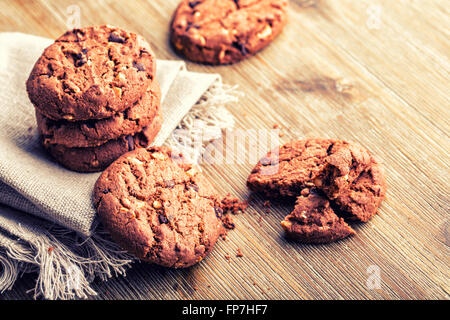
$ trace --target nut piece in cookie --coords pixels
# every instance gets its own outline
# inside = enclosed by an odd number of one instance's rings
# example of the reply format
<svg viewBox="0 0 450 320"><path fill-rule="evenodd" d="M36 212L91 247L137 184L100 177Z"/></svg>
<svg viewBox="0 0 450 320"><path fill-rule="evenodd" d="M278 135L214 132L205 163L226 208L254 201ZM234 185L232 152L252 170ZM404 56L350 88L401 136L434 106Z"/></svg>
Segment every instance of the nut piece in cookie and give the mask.
<svg viewBox="0 0 450 320"><path fill-rule="evenodd" d="M177 268L189 267L201 261L212 249L222 231L222 221L216 214L216 208L221 204L214 188L200 171L179 161L179 157L172 157L170 149L162 148L139 148L123 155L108 167L99 178L95 185L93 197L95 206L101 221L112 237L120 246L142 260L163 266Z"/></svg>
<svg viewBox="0 0 450 320"><path fill-rule="evenodd" d="M328 199L324 196L312 191L309 195L298 197L295 208L281 223L282 226L286 233L287 237L307 243L326 243L339 240L355 234L355 232L342 218L338 217L334 211L330 206Z"/></svg>
<svg viewBox="0 0 450 320"><path fill-rule="evenodd" d="M212 64L216 65L234 63L254 54L269 44L282 30L286 22L288 0L200 0L196 1L190 0L182 0L175 13L171 27L171 41L175 48L189 59L196 62Z"/></svg>
<svg viewBox="0 0 450 320"><path fill-rule="evenodd" d="M335 203L344 214L344 219L366 222L372 218L377 212L378 208L385 197L386 189L386 183L383 170L380 165L374 158L371 163L350 186L350 187L339 194L335 201Z"/></svg>

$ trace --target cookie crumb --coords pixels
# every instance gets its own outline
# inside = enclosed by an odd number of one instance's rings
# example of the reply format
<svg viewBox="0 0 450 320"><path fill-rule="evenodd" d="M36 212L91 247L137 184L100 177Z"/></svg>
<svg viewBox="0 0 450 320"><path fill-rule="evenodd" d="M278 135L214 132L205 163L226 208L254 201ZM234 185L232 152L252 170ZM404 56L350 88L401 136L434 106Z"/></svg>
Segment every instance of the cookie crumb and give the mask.
<svg viewBox="0 0 450 320"><path fill-rule="evenodd" d="M248 206L248 201L244 201L240 202L238 198L234 197L233 198L229 192L222 200L221 202L221 206L224 212L225 213L230 212L233 214L243 213Z"/></svg>
<svg viewBox="0 0 450 320"><path fill-rule="evenodd" d="M235 197L232 197L230 193L229 193L221 200L220 207L221 215L217 217L222 218L222 222L225 229L231 230L235 228L235 225L233 219L229 214L236 215L244 212L248 205L248 201L239 201L239 199ZM221 234L223 239L226 238L227 230Z"/></svg>
<svg viewBox="0 0 450 320"><path fill-rule="evenodd" d="M233 219L230 215L227 215L222 218L222 220L223 224L226 229L232 230L236 227L235 226Z"/></svg>
<svg viewBox="0 0 450 320"><path fill-rule="evenodd" d="M264 211L267 215L268 214L271 212L270 209L272 204L271 203L268 199L267 201L266 201L263 203Z"/></svg>
<svg viewBox="0 0 450 320"><path fill-rule="evenodd" d="M242 253L240 248L238 248L237 252L236 257L243 257L244 256L243 253Z"/></svg>
<svg viewBox="0 0 450 320"><path fill-rule="evenodd" d="M222 233L221 231L220 237L223 239L221 240L227 241L228 230L226 228L222 228Z"/></svg>
<svg viewBox="0 0 450 320"><path fill-rule="evenodd" d="M263 220L261 216L259 216L258 219L258 223L261 228L263 226L262 222Z"/></svg>

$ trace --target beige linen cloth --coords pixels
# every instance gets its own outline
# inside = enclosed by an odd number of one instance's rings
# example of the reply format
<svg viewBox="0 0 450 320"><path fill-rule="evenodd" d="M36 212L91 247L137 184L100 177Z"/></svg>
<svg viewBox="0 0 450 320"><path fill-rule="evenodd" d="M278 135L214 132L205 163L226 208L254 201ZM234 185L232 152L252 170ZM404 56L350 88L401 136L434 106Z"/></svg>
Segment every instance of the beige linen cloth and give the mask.
<svg viewBox="0 0 450 320"><path fill-rule="evenodd" d="M0 293L12 287L16 279L24 272L37 272L36 286L33 290L34 297L42 296L48 299L68 299L78 297L84 298L95 293L89 284L96 276L104 280L114 275L124 274L126 266L134 260L114 244L98 223L91 201L92 190L99 173L83 174L66 170L51 159L40 146L33 107L26 94L25 83L35 62L45 48L53 42L49 39L18 33L0 33L0 273ZM219 75L189 72L182 61L171 61L157 60L157 76L160 83L162 94L163 125L154 143L156 145L166 144L183 149L195 148L194 140L204 143L220 137L221 129L233 127L233 119L223 106L236 100L235 89L222 83ZM205 128L210 134L197 137ZM173 132L182 132L178 136Z"/></svg>

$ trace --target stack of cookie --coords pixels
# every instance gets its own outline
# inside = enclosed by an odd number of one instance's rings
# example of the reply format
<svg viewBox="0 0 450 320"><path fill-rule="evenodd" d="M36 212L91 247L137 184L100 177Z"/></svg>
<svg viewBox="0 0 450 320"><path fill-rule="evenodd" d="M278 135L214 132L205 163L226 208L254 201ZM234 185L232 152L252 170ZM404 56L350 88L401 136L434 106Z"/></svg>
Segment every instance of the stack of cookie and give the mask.
<svg viewBox="0 0 450 320"><path fill-rule="evenodd" d="M140 36L113 26L96 26L68 31L46 49L36 63L27 82L28 95L36 110L36 118L44 147L56 160L69 169L82 172L92 172L102 170L121 155L139 146L149 146L161 127L160 92L159 85L155 77L155 58L149 44Z"/></svg>

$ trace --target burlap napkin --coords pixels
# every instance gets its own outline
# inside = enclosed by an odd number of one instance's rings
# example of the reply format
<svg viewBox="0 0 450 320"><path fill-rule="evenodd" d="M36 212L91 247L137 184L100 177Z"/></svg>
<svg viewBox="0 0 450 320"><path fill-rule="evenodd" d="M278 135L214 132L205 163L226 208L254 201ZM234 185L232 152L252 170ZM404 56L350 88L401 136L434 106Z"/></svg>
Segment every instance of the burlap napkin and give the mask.
<svg viewBox="0 0 450 320"><path fill-rule="evenodd" d="M82 174L66 170L51 159L40 146L35 120L34 109L26 94L25 82L35 62L46 46L53 42L49 39L17 33L0 33L0 204L0 244L0 263L2 270L0 277L0 292L11 287L20 272L25 271L39 271L34 296L42 295L49 299L81 297L96 293L88 286L95 275L105 279L115 273L124 273L123 267L132 260L108 240L97 226L95 211L91 202L92 188L99 174ZM216 131L234 125L230 115L223 108L223 104L235 100L232 89L222 84L219 75L188 72L183 62L157 60L157 78L161 85L164 122L154 144L161 145L172 135L175 128L180 129L180 122L185 124L182 129L187 129L188 135L192 130L191 124L205 126ZM189 113L194 106L195 112Z"/></svg>

